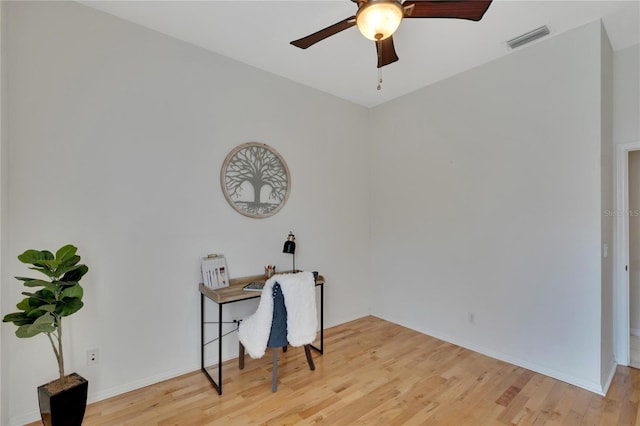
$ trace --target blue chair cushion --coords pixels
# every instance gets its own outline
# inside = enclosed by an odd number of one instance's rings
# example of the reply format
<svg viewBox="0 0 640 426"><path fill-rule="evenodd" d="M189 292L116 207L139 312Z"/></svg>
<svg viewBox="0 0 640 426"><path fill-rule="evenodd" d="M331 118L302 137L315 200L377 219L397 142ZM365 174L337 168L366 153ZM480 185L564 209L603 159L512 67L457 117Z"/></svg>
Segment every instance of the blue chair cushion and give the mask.
<svg viewBox="0 0 640 426"><path fill-rule="evenodd" d="M288 345L287 334L287 312L282 291L279 284L275 283L272 288L272 293L274 305L272 322L269 339L266 346L272 348L275 347L284 347Z"/></svg>

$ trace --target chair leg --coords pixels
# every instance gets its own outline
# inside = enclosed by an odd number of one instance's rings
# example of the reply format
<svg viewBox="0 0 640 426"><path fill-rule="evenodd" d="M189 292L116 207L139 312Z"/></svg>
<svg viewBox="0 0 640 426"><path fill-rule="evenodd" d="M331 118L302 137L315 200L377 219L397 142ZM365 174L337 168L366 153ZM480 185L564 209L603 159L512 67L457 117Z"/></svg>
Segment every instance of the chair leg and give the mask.
<svg viewBox="0 0 640 426"><path fill-rule="evenodd" d="M276 392L277 390L277 372L278 356L278 352L277 348L273 348L273 365L272 386L272 392Z"/></svg>
<svg viewBox="0 0 640 426"><path fill-rule="evenodd" d="M242 343L239 342L239 369L244 369L245 353L245 349Z"/></svg>
<svg viewBox="0 0 640 426"><path fill-rule="evenodd" d="M312 356L311 355L310 349L310 345L306 344L308 345L304 345L305 352L306 356L310 369L311 370L315 370L315 367Z"/></svg>

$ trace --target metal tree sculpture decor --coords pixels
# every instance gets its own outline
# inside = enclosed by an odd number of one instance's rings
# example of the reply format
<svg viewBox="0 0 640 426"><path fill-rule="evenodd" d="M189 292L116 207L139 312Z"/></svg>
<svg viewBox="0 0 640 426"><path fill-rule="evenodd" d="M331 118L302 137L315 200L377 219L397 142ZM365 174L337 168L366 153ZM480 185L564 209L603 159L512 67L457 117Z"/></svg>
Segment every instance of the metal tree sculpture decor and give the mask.
<svg viewBox="0 0 640 426"><path fill-rule="evenodd" d="M265 144L254 142L249 142L234 148L227 156L223 164L221 172L221 186L226 199L235 210L246 216L254 218L265 218L273 215L279 211L287 201L291 186L289 169L281 155L273 148Z"/></svg>

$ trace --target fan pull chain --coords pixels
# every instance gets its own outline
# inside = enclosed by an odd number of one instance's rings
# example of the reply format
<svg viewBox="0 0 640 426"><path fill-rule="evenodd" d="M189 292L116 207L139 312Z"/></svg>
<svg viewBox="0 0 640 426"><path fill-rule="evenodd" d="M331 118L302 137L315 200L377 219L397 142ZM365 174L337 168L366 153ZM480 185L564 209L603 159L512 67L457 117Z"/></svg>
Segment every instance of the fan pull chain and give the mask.
<svg viewBox="0 0 640 426"><path fill-rule="evenodd" d="M381 42L381 38L382 34L378 34L380 38L376 37L376 41L378 49L378 55L379 63L380 65L383 55L383 46ZM378 81L377 90L380 91L382 87L382 67L378 67Z"/></svg>

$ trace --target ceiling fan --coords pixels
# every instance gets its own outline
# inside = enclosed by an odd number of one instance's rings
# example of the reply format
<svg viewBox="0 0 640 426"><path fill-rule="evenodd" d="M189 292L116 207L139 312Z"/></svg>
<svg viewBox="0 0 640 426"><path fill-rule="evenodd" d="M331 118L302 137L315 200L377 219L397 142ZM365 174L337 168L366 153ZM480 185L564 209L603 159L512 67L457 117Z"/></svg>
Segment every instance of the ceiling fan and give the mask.
<svg viewBox="0 0 640 426"><path fill-rule="evenodd" d="M399 59L395 51L392 35L399 26L402 18L452 18L478 21L482 18L492 1L493 0L434 0L430 1L408 0L403 2L396 0L350 0L358 5L357 14L300 39L290 42L294 46L305 49L316 43L347 29L357 25L362 34L367 38L375 41L378 59L377 69L395 62Z"/></svg>

